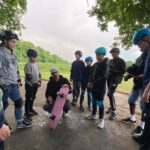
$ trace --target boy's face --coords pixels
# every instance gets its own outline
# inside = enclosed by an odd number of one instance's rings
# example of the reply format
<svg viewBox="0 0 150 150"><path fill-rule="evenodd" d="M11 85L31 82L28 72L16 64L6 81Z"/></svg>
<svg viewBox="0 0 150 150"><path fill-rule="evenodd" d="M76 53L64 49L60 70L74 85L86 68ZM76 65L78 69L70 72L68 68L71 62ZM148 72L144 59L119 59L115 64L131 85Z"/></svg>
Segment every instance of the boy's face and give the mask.
<svg viewBox="0 0 150 150"><path fill-rule="evenodd" d="M148 42L144 41L140 40L142 41L139 41L137 45L138 45L139 48L143 51L147 50L149 47L149 46Z"/></svg>
<svg viewBox="0 0 150 150"><path fill-rule="evenodd" d="M58 71L51 73L51 74L54 79L58 79L59 77L59 72Z"/></svg>
<svg viewBox="0 0 150 150"><path fill-rule="evenodd" d="M16 46L17 40L16 39L12 39L7 41L6 39L4 42L7 46L9 49L13 50Z"/></svg>
<svg viewBox="0 0 150 150"><path fill-rule="evenodd" d="M80 60L81 56L77 54L75 54L76 60Z"/></svg>
<svg viewBox="0 0 150 150"><path fill-rule="evenodd" d="M111 54L113 58L119 57L119 53L117 52L112 52Z"/></svg>
<svg viewBox="0 0 150 150"><path fill-rule="evenodd" d="M91 66L92 64L92 62L91 61L87 61L85 62L87 66Z"/></svg>
<svg viewBox="0 0 150 150"><path fill-rule="evenodd" d="M37 61L37 57L30 57L30 59L32 62L36 62Z"/></svg>
<svg viewBox="0 0 150 150"><path fill-rule="evenodd" d="M104 55L102 54L96 54L96 57L98 61L101 61L104 57Z"/></svg>

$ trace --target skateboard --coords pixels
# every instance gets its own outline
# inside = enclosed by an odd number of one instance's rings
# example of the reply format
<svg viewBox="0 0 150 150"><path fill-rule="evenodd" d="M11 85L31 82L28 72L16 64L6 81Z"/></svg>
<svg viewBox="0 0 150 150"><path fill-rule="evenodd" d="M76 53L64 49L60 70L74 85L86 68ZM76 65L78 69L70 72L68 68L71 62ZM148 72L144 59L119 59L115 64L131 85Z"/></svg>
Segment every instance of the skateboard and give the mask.
<svg viewBox="0 0 150 150"><path fill-rule="evenodd" d="M67 96L69 92L69 87L67 86L63 86L59 91L57 94L57 97L54 105L52 111L50 119L49 124L50 129L56 129L58 123L61 117L63 112L63 108L65 104L67 97Z"/></svg>

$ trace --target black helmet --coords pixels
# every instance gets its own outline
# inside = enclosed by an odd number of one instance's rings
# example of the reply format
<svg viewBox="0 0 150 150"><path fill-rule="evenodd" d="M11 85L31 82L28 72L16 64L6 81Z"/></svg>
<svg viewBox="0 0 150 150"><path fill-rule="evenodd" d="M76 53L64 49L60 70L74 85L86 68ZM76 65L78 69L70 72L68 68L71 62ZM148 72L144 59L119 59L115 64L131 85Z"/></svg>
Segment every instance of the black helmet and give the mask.
<svg viewBox="0 0 150 150"><path fill-rule="evenodd" d="M82 53L80 50L77 50L75 53L75 55L79 55L81 58L83 54Z"/></svg>
<svg viewBox="0 0 150 150"><path fill-rule="evenodd" d="M109 51L111 52L109 53L116 52L120 53L120 49L118 48L113 48Z"/></svg>
<svg viewBox="0 0 150 150"><path fill-rule="evenodd" d="M0 34L0 39L1 41L14 39L19 40L19 39L16 33L11 32L13 31L7 31L7 30L3 32Z"/></svg>
<svg viewBox="0 0 150 150"><path fill-rule="evenodd" d="M28 49L27 52L27 57L38 57L38 54L36 50L32 49Z"/></svg>

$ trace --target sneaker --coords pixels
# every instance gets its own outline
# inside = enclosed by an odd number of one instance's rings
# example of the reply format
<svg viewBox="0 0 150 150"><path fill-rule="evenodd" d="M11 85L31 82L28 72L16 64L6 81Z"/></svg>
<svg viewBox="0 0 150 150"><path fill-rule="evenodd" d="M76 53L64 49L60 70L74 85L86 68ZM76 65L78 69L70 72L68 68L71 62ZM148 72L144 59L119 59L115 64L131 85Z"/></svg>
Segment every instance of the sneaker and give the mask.
<svg viewBox="0 0 150 150"><path fill-rule="evenodd" d="M36 110L31 110L29 113L30 116L34 116L38 115L38 112L34 111Z"/></svg>
<svg viewBox="0 0 150 150"><path fill-rule="evenodd" d="M67 113L63 112L63 117L66 118L70 117L70 112Z"/></svg>
<svg viewBox="0 0 150 150"><path fill-rule="evenodd" d="M106 115L107 114L111 113L112 109L110 108L106 111Z"/></svg>
<svg viewBox="0 0 150 150"><path fill-rule="evenodd" d="M117 118L116 114L113 112L112 112L109 118L109 120L116 120Z"/></svg>
<svg viewBox="0 0 150 150"><path fill-rule="evenodd" d="M127 124L130 123L136 123L136 120L131 120L131 118L129 117L121 120L122 122Z"/></svg>
<svg viewBox="0 0 150 150"><path fill-rule="evenodd" d="M71 102L72 106L76 106L76 102L74 101Z"/></svg>
<svg viewBox="0 0 150 150"><path fill-rule="evenodd" d="M141 136L143 134L143 130L142 127L139 126L132 131L132 136L135 137Z"/></svg>
<svg viewBox="0 0 150 150"><path fill-rule="evenodd" d="M82 111L84 111L84 107L82 105L79 107L80 111L84 112Z"/></svg>
<svg viewBox="0 0 150 150"><path fill-rule="evenodd" d="M86 119L91 120L96 120L97 118L97 116L95 115L90 114L92 115L87 116Z"/></svg>
<svg viewBox="0 0 150 150"><path fill-rule="evenodd" d="M104 119L100 119L98 123L98 128L103 129L104 127Z"/></svg>
<svg viewBox="0 0 150 150"><path fill-rule="evenodd" d="M17 123L17 128L20 129L28 128L33 126L32 122L27 122L24 120L22 121Z"/></svg>
<svg viewBox="0 0 150 150"><path fill-rule="evenodd" d="M30 115L26 113L25 112L24 119L26 122L32 122L32 119Z"/></svg>

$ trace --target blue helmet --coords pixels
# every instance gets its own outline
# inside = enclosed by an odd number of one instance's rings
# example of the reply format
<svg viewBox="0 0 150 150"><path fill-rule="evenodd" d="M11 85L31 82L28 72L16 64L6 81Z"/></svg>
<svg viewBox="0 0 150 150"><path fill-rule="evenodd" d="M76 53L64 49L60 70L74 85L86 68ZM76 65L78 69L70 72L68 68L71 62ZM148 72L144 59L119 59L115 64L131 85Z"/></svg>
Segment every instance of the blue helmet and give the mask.
<svg viewBox="0 0 150 150"><path fill-rule="evenodd" d="M89 56L85 58L85 62L89 62L89 61L93 62L93 58L90 56Z"/></svg>
<svg viewBox="0 0 150 150"><path fill-rule="evenodd" d="M38 54L36 50L32 49L28 49L27 52L27 57L38 57Z"/></svg>
<svg viewBox="0 0 150 150"><path fill-rule="evenodd" d="M106 55L107 51L106 48L102 47L100 47L96 49L95 52L97 54L99 54Z"/></svg>
<svg viewBox="0 0 150 150"><path fill-rule="evenodd" d="M140 29L134 34L133 38L133 42L136 46L137 44L144 36L149 35L150 35L150 29L146 28L142 28Z"/></svg>
<svg viewBox="0 0 150 150"><path fill-rule="evenodd" d="M79 50L78 49L75 53L75 55L79 55L81 58L83 56L82 52Z"/></svg>

